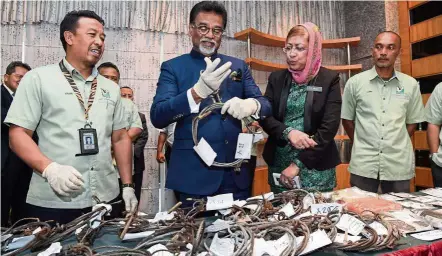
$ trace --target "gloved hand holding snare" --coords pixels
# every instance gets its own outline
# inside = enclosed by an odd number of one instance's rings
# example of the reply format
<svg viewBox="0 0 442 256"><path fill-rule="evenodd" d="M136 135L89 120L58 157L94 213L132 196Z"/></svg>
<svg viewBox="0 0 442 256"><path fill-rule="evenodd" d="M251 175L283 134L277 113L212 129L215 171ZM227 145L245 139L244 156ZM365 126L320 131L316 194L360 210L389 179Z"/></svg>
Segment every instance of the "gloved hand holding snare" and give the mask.
<svg viewBox="0 0 442 256"><path fill-rule="evenodd" d="M228 113L235 118L240 120L246 117L248 117L256 113L258 109L260 103L256 100L251 98L247 99L240 99L236 97L235 97L225 102L221 110L221 114L225 114L226 112Z"/></svg>
<svg viewBox="0 0 442 256"><path fill-rule="evenodd" d="M53 190L58 194L62 196L69 196L74 193L78 192L84 187L84 183L82 179L82 175L74 167L66 165L61 165L55 162L51 162L43 171L42 176L46 179Z"/></svg>
<svg viewBox="0 0 442 256"><path fill-rule="evenodd" d="M200 98L204 99L219 89L220 86L224 79L228 77L231 72L230 68L232 64L230 61L226 63L217 69L216 68L221 61L219 58L216 59L212 62L209 57L205 57L204 59L206 63L206 68L193 88L195 92Z"/></svg>

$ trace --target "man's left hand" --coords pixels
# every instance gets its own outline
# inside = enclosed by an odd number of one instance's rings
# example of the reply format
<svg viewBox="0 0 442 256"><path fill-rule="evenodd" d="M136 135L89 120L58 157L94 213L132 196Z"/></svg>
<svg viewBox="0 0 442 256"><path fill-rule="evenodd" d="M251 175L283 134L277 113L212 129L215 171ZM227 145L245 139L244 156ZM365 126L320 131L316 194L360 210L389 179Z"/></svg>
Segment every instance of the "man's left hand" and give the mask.
<svg viewBox="0 0 442 256"><path fill-rule="evenodd" d="M122 195L125 205L125 209L127 213L131 214L135 213L136 210L138 205L138 201L135 195L135 191L134 188L130 187L125 187L124 186Z"/></svg>
<svg viewBox="0 0 442 256"><path fill-rule="evenodd" d="M248 99L240 99L236 97L234 97L226 102L222 108L221 110L221 114L225 114L226 112L235 118L240 120L246 117L248 117L254 114L255 114L258 109L258 104L255 100L250 98Z"/></svg>

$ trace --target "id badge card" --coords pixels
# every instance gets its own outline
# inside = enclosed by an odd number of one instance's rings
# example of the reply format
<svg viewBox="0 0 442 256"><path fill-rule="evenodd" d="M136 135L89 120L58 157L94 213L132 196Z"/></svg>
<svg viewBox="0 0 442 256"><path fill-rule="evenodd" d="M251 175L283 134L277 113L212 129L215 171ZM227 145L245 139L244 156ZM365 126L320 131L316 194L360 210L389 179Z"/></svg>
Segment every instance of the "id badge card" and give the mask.
<svg viewBox="0 0 442 256"><path fill-rule="evenodd" d="M98 142L96 129L92 128L88 125L87 125L83 128L79 129L80 147L80 151L81 153L76 155L76 156L87 155L91 155L98 154L99 150L98 146Z"/></svg>

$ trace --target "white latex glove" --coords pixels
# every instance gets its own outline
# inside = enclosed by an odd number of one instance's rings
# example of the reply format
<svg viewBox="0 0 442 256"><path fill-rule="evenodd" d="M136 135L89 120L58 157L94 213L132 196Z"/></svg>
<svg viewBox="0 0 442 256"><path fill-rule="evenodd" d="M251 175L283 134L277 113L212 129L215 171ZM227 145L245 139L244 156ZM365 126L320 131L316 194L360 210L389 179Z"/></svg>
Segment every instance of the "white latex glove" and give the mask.
<svg viewBox="0 0 442 256"><path fill-rule="evenodd" d="M317 143L306 134L305 133L298 130L293 130L289 132L288 136L289 142L290 140L291 145L298 149L305 149L313 147L317 145Z"/></svg>
<svg viewBox="0 0 442 256"><path fill-rule="evenodd" d="M135 212L138 205L138 201L135 195L135 191L134 188L128 187L124 187L123 190L122 196L125 203L125 208L126 212L131 214Z"/></svg>
<svg viewBox="0 0 442 256"><path fill-rule="evenodd" d="M209 57L205 57L204 59L206 63L206 68L193 88L198 96L204 99L214 92L218 90L220 86L224 79L228 77L231 72L230 68L232 64L230 61L226 63L217 69L216 68L221 60L218 58L212 62Z"/></svg>
<svg viewBox="0 0 442 256"><path fill-rule="evenodd" d="M223 106L221 110L221 114L225 114L226 111L232 116L235 118L240 120L246 117L248 117L256 113L258 106L257 102L253 99L249 98L250 99L240 99L236 97L234 97L226 102Z"/></svg>
<svg viewBox="0 0 442 256"><path fill-rule="evenodd" d="M42 174L43 177L47 179L48 182L54 191L59 194L63 196L70 196L71 193L76 193L84 187L84 183L81 175L74 167L66 165L61 165L55 162L51 162L45 169Z"/></svg>

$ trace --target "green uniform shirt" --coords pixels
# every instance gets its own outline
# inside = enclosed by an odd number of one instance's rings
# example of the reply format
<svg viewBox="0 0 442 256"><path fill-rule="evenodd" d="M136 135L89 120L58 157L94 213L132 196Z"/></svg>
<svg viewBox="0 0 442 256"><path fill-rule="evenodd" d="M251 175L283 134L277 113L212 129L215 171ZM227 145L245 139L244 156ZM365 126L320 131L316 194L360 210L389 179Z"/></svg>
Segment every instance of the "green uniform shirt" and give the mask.
<svg viewBox="0 0 442 256"><path fill-rule="evenodd" d="M377 179L379 174L380 180L407 180L414 177L414 170L412 166L413 153L412 144L406 128L406 124L412 124L424 121L424 109L418 83L414 78L396 71L394 76L389 81L385 81L379 77L374 67L369 70L351 77L347 83L343 95L341 119L354 120L355 126L354 139L349 171L354 174L369 178Z"/></svg>
<svg viewBox="0 0 442 256"><path fill-rule="evenodd" d="M425 120L429 123L436 125L441 126L442 122L442 82L436 86L431 95L429 99L425 108ZM439 149L438 149L437 153L433 154L432 159L437 165L442 167L442 145L439 145ZM442 140L442 129L439 135L440 142Z"/></svg>
<svg viewBox="0 0 442 256"><path fill-rule="evenodd" d="M39 67L28 72L21 81L19 88L6 118L5 123L13 124L37 132L39 137L39 147L43 154L52 160L60 164L73 166L82 174L85 186L83 191L72 197L63 197L54 192L47 181L37 172L33 173L27 197L27 203L48 208L69 208L78 209L92 206L95 202L92 198L93 194L103 201L109 201L117 197L119 193L119 187L116 172L112 165L111 152L111 136L113 131L127 128L127 122L124 118L124 111L121 101L119 87L113 82L98 74L95 67L91 75L86 80L63 58L65 66L71 74L84 100L86 107L93 79L97 76L97 88L94 101L89 113L89 120L97 131L99 151L97 155L81 156L74 156L80 152L79 129L84 127L86 122L84 111L70 85L62 73L58 64Z"/></svg>

